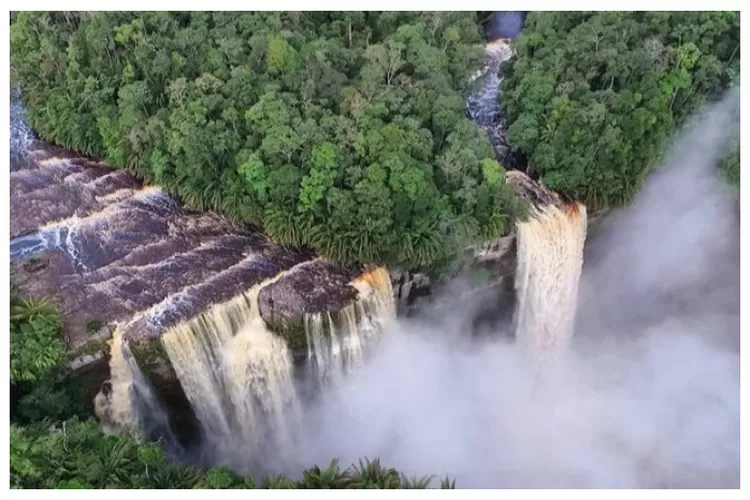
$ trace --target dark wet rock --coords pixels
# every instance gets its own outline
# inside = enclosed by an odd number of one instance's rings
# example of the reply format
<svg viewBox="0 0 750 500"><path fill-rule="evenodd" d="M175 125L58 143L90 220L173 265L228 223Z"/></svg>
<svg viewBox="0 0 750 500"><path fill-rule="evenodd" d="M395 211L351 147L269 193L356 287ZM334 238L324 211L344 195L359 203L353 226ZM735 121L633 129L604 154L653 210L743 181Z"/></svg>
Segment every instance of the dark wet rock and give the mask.
<svg viewBox="0 0 750 500"><path fill-rule="evenodd" d="M415 273L407 271L393 270L390 273L395 305L396 304L398 314L406 314L416 303L419 299L430 296L431 290L433 284L429 277L421 273Z"/></svg>
<svg viewBox="0 0 750 500"><path fill-rule="evenodd" d="M520 34L524 26L526 18L528 13L521 11L498 11L492 13L485 24L485 29L486 37L490 42L498 39L513 39Z"/></svg>
<svg viewBox="0 0 750 500"><path fill-rule="evenodd" d="M569 202L559 194L547 188L542 184L535 181L522 172L518 171L510 171L506 173L506 182L512 184L519 195L537 207L549 205L561 206Z"/></svg>
<svg viewBox="0 0 750 500"><path fill-rule="evenodd" d="M84 354L72 360L68 366L69 374L73 376L80 375L81 372L90 370L92 366L98 363L106 363L106 352L103 350L92 354Z"/></svg>
<svg viewBox="0 0 750 500"><path fill-rule="evenodd" d="M46 268L48 264L48 259L39 257L31 257L23 263L23 268L26 272L31 273L35 273L42 270Z"/></svg>
<svg viewBox="0 0 750 500"><path fill-rule="evenodd" d="M42 147L31 152L25 157L27 164L24 168L14 168L10 175L11 216L10 223L10 237L14 238L33 232L43 226L74 216L85 217L103 210L109 206L128 199L137 194L141 187L140 183L125 172L112 170L96 160L78 157L58 148Z"/></svg>
<svg viewBox="0 0 750 500"><path fill-rule="evenodd" d="M318 259L298 267L294 271L283 276L279 280L265 286L260 292L258 297L260 314L272 330L283 333L297 345L302 339L294 338L301 333L303 315L318 312L335 312L341 310L357 298L357 291L349 283L364 270L358 266L344 266L328 260Z"/></svg>

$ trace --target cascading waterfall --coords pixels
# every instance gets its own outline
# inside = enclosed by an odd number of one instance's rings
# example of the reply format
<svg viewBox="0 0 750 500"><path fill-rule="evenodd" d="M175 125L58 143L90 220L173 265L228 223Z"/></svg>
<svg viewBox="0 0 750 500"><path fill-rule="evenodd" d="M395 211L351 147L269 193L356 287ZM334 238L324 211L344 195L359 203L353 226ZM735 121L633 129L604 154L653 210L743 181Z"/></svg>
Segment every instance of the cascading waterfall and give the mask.
<svg viewBox="0 0 750 500"><path fill-rule="evenodd" d="M169 358L200 423L212 460L220 460L240 470L250 466L249 457L263 454L263 449L276 450L289 449L295 437L299 422L299 403L293 380L293 366L291 354L284 340L269 331L259 312L258 296L262 288L302 265L302 263L259 284L228 302L216 305L193 319L176 325L163 334L162 341Z"/></svg>
<svg viewBox="0 0 750 500"><path fill-rule="evenodd" d="M516 342L535 362L545 358L554 357L564 350L573 334L579 282L583 264L583 251L587 227L586 207L579 203L563 203L555 196L551 196L555 201L531 202L535 207L530 219L517 225L517 253L515 331ZM488 37L491 41L485 47L487 62L483 75L484 80L482 89L470 97L467 103L467 115L486 131L495 151L497 159L507 168L515 168L506 134L507 124L499 105L498 95L502 92L502 77L500 69L502 63L514 57L511 41L521 32L526 15L520 12L494 12L488 26Z"/></svg>
<svg viewBox="0 0 750 500"><path fill-rule="evenodd" d="M320 383L333 382L350 373L364 362L368 348L372 346L395 318L396 314L391 283L389 273L385 268L379 267L356 278L351 284L359 293L355 301L337 313L323 312L305 315L304 324L308 348L307 359L308 370Z"/></svg>
<svg viewBox="0 0 750 500"><path fill-rule="evenodd" d="M177 440L172 432L168 417L149 382L141 371L130 349L128 342L124 340L122 330L118 328L114 333L111 342L109 391L103 389L98 393L94 401L96 414L100 420L104 432L111 434L119 434L123 432L132 432L146 439L162 438L167 451L175 450Z"/></svg>
<svg viewBox="0 0 750 500"><path fill-rule="evenodd" d="M209 464L227 463L239 472L255 465L248 459L278 455L278 450L293 450L300 414L292 354L283 338L270 332L260 315L258 299L261 288L313 261L304 262L226 301L242 290L242 281L260 282L258 275L267 276L264 260L277 260L280 268L310 257L272 245L265 238L216 218L183 213L178 204L156 187L143 187L126 173L39 142L24 161L17 162L11 174L15 211L12 215L11 261L47 250L51 251L41 270L60 290L64 285L69 306L79 308L84 318L101 315L120 325L111 341L110 378L95 399L96 412L105 431L112 433L136 431L145 439L164 438L168 451L181 452L155 390L139 368L127 342L153 342L160 333L165 352L200 425L205 457L194 457ZM303 316L317 362L310 357L308 364L320 369L321 379L335 372L344 375L362 363L368 348L395 315L387 269L374 269L349 283L358 291L358 300L336 312ZM27 152L29 140L19 106L13 109L15 150ZM76 346L88 343L83 325L76 332ZM175 318L194 318L167 329ZM165 375L156 369L151 375L161 381ZM263 249L263 258L254 253L250 249ZM218 303L215 307L205 311L205 304ZM323 289L340 284L323 283Z"/></svg>
<svg viewBox="0 0 750 500"><path fill-rule="evenodd" d="M517 246L518 250L516 280L517 307L515 321L516 342L535 361L555 357L565 349L573 334L578 290L583 262L583 252L587 227L586 209L584 205L574 202L560 206L553 204L535 208L530 220L517 224Z"/></svg>

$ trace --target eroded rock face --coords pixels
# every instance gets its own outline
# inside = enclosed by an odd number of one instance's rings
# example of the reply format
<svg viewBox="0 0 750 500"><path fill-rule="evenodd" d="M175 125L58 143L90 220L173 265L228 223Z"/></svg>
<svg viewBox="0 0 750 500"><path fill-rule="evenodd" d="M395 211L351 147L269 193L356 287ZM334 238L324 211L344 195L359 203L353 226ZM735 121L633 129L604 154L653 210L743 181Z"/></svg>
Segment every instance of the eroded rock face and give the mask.
<svg viewBox="0 0 750 500"><path fill-rule="evenodd" d="M533 206L538 207L549 205L561 206L568 202L561 195L547 188L543 185L533 180L521 171L508 171L505 176L506 182L512 184L520 196L530 202Z"/></svg>
<svg viewBox="0 0 750 500"><path fill-rule="evenodd" d="M281 329L288 325L300 323L303 315L318 312L333 312L341 310L357 298L357 292L349 283L362 272L363 268L355 266L343 266L332 261L319 259L299 267L292 272L283 276L277 281L269 284L260 291L258 299L261 316L272 329Z"/></svg>
<svg viewBox="0 0 750 500"><path fill-rule="evenodd" d="M431 289L433 284L429 277L421 273L413 273L408 271L392 270L390 274L394 300L399 314L405 314L411 309L420 298L429 297L432 293Z"/></svg>

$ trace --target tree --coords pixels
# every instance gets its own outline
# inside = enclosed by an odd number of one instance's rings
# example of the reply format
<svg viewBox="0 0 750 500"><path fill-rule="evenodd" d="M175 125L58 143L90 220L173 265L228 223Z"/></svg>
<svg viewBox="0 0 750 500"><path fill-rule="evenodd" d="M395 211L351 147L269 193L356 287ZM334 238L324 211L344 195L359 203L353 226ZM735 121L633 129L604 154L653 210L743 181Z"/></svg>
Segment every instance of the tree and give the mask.
<svg viewBox="0 0 750 500"><path fill-rule="evenodd" d="M279 243L309 246L320 253L350 263L379 263L407 267L423 267L448 258L460 248L447 243L440 231L460 218L469 241L496 233L496 211L515 206L509 201L498 204L476 204L483 176L479 163L494 156L488 140L465 116L463 109L469 74L482 65L482 33L474 13L243 12L89 13L62 15L46 12L21 12L13 15L10 40L15 77L29 110L30 123L44 139L91 154L104 156L113 166L128 169L147 182L156 182L194 208L211 210L260 226ZM514 197L513 191L500 189L500 197ZM513 211L501 213L502 219L514 220ZM345 215L337 205L341 201L351 212Z"/></svg>
<svg viewBox="0 0 750 500"><path fill-rule="evenodd" d="M63 345L61 341L60 320L59 313L49 301L29 299L11 295L10 304L10 326L11 382L33 382L47 378L64 356Z"/></svg>
<svg viewBox="0 0 750 500"><path fill-rule="evenodd" d="M10 358L11 420L21 423L40 420L44 418L63 419L80 414L83 410L83 390L60 375L64 368L65 356L60 315L53 303L47 300L21 297L11 283L10 310Z"/></svg>
<svg viewBox="0 0 750 500"><path fill-rule="evenodd" d="M203 470L168 459L157 443L141 443L129 435L115 436L103 434L94 420L79 420L73 419L59 423L42 422L26 427L11 424L10 441L10 480L12 488L36 489L41 488L74 489L107 488L140 489L215 489L260 488L336 489L347 488L429 488L432 478L408 478L394 469L383 467L378 459L360 461L358 465L342 470L334 459L325 470L316 465L302 472L300 479L296 480L280 475L270 475L257 483L253 478L240 476L228 469L220 467ZM445 480L441 483L440 488L455 488L455 483Z"/></svg>
<svg viewBox="0 0 750 500"><path fill-rule="evenodd" d="M517 56L503 67L505 78L502 105L508 115L508 135L511 145L528 156L531 171L536 172L549 187L585 202L593 210L624 204L632 199L652 165L660 159L674 129L704 103L728 85L738 73L739 47L739 12L542 12L529 14L523 34L515 41Z"/></svg>

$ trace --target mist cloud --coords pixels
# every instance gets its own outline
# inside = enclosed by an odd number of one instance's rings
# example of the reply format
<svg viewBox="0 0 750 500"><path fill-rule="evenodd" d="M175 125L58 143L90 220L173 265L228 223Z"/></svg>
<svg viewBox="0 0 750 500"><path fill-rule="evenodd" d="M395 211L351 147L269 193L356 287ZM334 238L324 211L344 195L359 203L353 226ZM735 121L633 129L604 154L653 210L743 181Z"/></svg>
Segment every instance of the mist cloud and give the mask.
<svg viewBox="0 0 750 500"><path fill-rule="evenodd" d="M314 462L324 466L336 455L345 466L363 456L374 457L411 475L435 474L455 477L459 487L739 487L739 225L737 204L730 189L718 179L716 165L726 139L738 125L738 93L731 94L702 114L678 137L665 160L630 207L610 217L589 239L580 293L575 344L563 363L540 379L532 377L523 359L501 331L491 340L470 340L468 332L455 330L468 323L450 315L443 322L401 321L383 339L367 365L335 388L329 388L306 418L305 443L294 454L302 466Z"/></svg>

